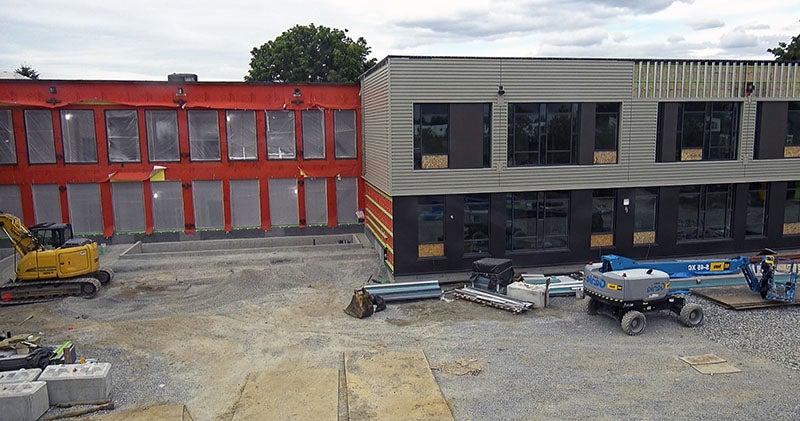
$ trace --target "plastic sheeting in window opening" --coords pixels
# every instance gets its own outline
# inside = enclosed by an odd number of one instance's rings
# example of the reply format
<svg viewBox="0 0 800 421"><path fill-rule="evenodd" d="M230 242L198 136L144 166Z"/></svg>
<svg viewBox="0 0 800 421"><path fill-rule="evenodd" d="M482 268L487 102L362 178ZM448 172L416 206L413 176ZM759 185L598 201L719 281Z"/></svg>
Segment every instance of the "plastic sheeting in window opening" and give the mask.
<svg viewBox="0 0 800 421"><path fill-rule="evenodd" d="M16 185L7 184L5 185L0 185L0 212L5 213L9 213L22 219L21 197L19 187Z"/></svg>
<svg viewBox="0 0 800 421"><path fill-rule="evenodd" d="M356 215L357 207L357 178L352 177L348 178L337 179L336 184L337 215L338 225L358 223L358 219Z"/></svg>
<svg viewBox="0 0 800 421"><path fill-rule="evenodd" d="M151 182L154 230L161 231L181 231L185 228L183 204L183 195L181 183L176 181Z"/></svg>
<svg viewBox="0 0 800 421"><path fill-rule="evenodd" d="M267 137L266 137L268 156L269 159L296 159L295 128L295 120L294 111L266 111Z"/></svg>
<svg viewBox="0 0 800 421"><path fill-rule="evenodd" d="M140 162L140 151L138 125L138 119L136 110L107 110L105 114L105 119L107 135L109 160L112 162Z"/></svg>
<svg viewBox="0 0 800 421"><path fill-rule="evenodd" d="M24 112L28 154L28 159L31 164L44 163L56 163L55 152L52 114L50 110L25 110Z"/></svg>
<svg viewBox="0 0 800 421"><path fill-rule="evenodd" d="M149 161L180 161L177 116L177 112L173 110L146 110L145 114Z"/></svg>
<svg viewBox="0 0 800 421"><path fill-rule="evenodd" d="M356 119L354 110L334 110L335 146L335 158L356 158Z"/></svg>
<svg viewBox="0 0 800 421"><path fill-rule="evenodd" d="M302 121L303 155L304 159L325 159L324 116L323 110L302 110Z"/></svg>
<svg viewBox="0 0 800 421"><path fill-rule="evenodd" d="M93 233L97 234L103 232L103 222L99 184L68 184L67 187L70 221L75 233Z"/></svg>
<svg viewBox="0 0 800 421"><path fill-rule="evenodd" d="M190 156L192 160L201 161L205 161L220 160L220 144L218 116L218 111L196 110L190 110L188 113L189 137L190 147Z"/></svg>
<svg viewBox="0 0 800 421"><path fill-rule="evenodd" d="M195 227L199 229L222 229L224 226L224 219L221 181L192 181L192 190L195 218Z"/></svg>
<svg viewBox="0 0 800 421"><path fill-rule="evenodd" d="M271 225L276 226L295 226L299 224L297 179L270 179L268 184L269 194L270 215Z"/></svg>
<svg viewBox="0 0 800 421"><path fill-rule="evenodd" d="M308 178L304 180L305 194L306 220L307 225L327 225L327 184L325 178Z"/></svg>
<svg viewBox="0 0 800 421"><path fill-rule="evenodd" d="M143 195L143 183L139 182L116 182L111 184L112 188L112 198L115 226L116 231L121 232L145 232L145 227Z"/></svg>
<svg viewBox="0 0 800 421"><path fill-rule="evenodd" d="M62 136L65 162L70 163L92 163L97 162L97 150L94 117L93 112L89 110L61 110L61 120Z"/></svg>
<svg viewBox="0 0 800 421"><path fill-rule="evenodd" d="M32 186L34 209L36 223L51 222L62 222L59 186L55 184L36 184Z"/></svg>
<svg viewBox="0 0 800 421"><path fill-rule="evenodd" d="M0 110L0 164L12 164L16 163L16 152L12 118L12 114L10 110Z"/></svg>
<svg viewBox="0 0 800 421"><path fill-rule="evenodd" d="M226 128L228 147L228 157L232 160L248 160L257 158L256 139L256 124L254 111L226 111Z"/></svg>
<svg viewBox="0 0 800 421"><path fill-rule="evenodd" d="M261 211L260 205L259 180L230 180L230 186L232 226L236 228L260 227L261 221L260 215Z"/></svg>

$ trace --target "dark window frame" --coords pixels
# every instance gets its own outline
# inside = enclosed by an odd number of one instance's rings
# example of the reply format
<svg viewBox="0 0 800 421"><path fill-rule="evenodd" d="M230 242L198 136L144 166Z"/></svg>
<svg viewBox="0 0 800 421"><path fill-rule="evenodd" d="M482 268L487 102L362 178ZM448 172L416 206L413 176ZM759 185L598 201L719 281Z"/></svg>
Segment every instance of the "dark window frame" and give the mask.
<svg viewBox="0 0 800 421"><path fill-rule="evenodd" d="M795 146L800 147L800 101L789 101L788 105L785 142L784 143L784 147L791 146ZM793 118L797 121L794 123L792 122Z"/></svg>
<svg viewBox="0 0 800 421"><path fill-rule="evenodd" d="M594 151L609 151L618 152L619 148L621 112L621 103L613 102L609 103L596 103L595 120L595 128ZM613 148L606 148L608 147L598 145L600 132L599 120L604 117L608 118L613 117L616 119L616 128L613 133L614 137ZM612 111L605 110L605 107L615 107ZM601 107L603 107L604 111L601 111Z"/></svg>
<svg viewBox="0 0 800 421"><path fill-rule="evenodd" d="M442 244L443 249L446 248L446 239L447 241L445 225L445 196L435 195L437 196L424 196L417 199L416 209L417 223L417 245L435 245ZM423 242L420 234L423 227L420 223L422 216L422 211L436 207L441 207L440 221L434 218L434 222L440 222L441 233L440 240L434 241L427 241ZM446 259L445 254L438 256L419 256L419 247L417 250L417 256L418 260L429 260Z"/></svg>
<svg viewBox="0 0 800 421"><path fill-rule="evenodd" d="M730 101L704 101L700 102L678 102L678 113L676 133L676 149L675 156L676 162L730 161L737 161L741 135L740 130L742 106L740 102ZM724 147L713 146L712 141L715 131L712 126L715 112L724 112L731 111L731 144ZM700 116L701 112L703 120L700 139L687 138L688 127L687 126L687 114ZM681 160L683 148L690 149L702 149L702 155L701 160ZM711 158L712 151L729 149L728 157L718 158ZM660 104L659 109L658 120L662 122L664 108ZM732 110L720 110L714 106L720 107L731 106ZM663 134L663 126L661 129Z"/></svg>
<svg viewBox="0 0 800 421"><path fill-rule="evenodd" d="M430 171L452 169L451 155L452 147L450 138L452 133L451 126L451 111L450 106L460 104L471 104L483 106L482 115L482 167L460 168L458 169L474 169L491 168L491 148L493 103L488 102L449 102L445 103L412 103L412 109L413 163L413 171ZM422 158L425 154L423 141L421 133L423 124L422 119L423 107L446 107L446 112L429 112L428 115L433 115L438 114L442 115L446 114L446 121L447 127L443 136L446 152L435 152L434 155L446 155L448 158L448 164L446 168L422 168Z"/></svg>
<svg viewBox="0 0 800 421"><path fill-rule="evenodd" d="M685 186L680 189L678 199L678 228L676 237L677 243L686 243L708 241L718 241L731 240L733 231L732 222L735 191L732 184L713 184L709 185L699 185ZM712 236L708 235L708 224L710 211L709 206L710 199L709 193L713 194L720 193L720 191L713 191L709 192L710 187L712 189L722 188L724 185L727 190L726 195L726 207L724 211L725 225L722 236ZM681 223L680 219L681 213L680 207L683 201L690 196L695 197L697 208L693 221L694 225L695 236L691 237L685 236L681 237Z"/></svg>
<svg viewBox="0 0 800 421"><path fill-rule="evenodd" d="M550 191L546 192L512 193L506 195L506 222L505 245L506 253L520 253L536 251L567 250L569 246L569 221L570 197L569 192L561 191ZM521 230L518 231L529 235L519 236L514 236L517 225L516 221L524 218L517 218L518 203L525 207L534 207L526 211L531 212L534 220L534 234L527 233ZM548 234L548 230L554 225L551 221L558 219L549 215L553 208L552 203L558 201L565 201L565 208L563 218L565 223L563 235L554 235ZM522 247L515 247L515 238L523 238L534 245L530 248ZM547 246L555 243L561 243L561 246Z"/></svg>
<svg viewBox="0 0 800 421"><path fill-rule="evenodd" d="M509 167L561 166L570 165L577 165L577 152L579 148L581 104L576 102L544 102L540 103L508 103L508 144L507 161ZM556 149L552 136L554 119L553 114L570 114L569 141L569 149ZM521 151L516 148L517 140L517 114L526 114L535 115L535 118L531 117L530 129L532 133L527 143L531 148ZM559 162L551 157L556 154L569 154L568 162ZM522 161L516 157L521 154L536 155L536 159L530 159L524 163L518 163ZM568 107L570 111L551 111L556 107ZM524 108L531 110L525 113L517 112L517 108Z"/></svg>
<svg viewBox="0 0 800 421"><path fill-rule="evenodd" d="M463 243L463 256L469 256L486 255L490 253L491 225L491 199L489 194L470 194L463 197L463 222L464 226ZM484 212L478 208L484 206L484 203L476 203L485 201L486 206L485 223L485 229L486 238L479 239L473 238L469 238L471 229L467 225L478 225L483 223L476 223L468 222L468 213L475 213L480 214ZM480 233L479 229L473 231L472 235ZM469 199L475 201L475 203L468 203ZM472 206L479 209L468 210Z"/></svg>
<svg viewBox="0 0 800 421"><path fill-rule="evenodd" d="M596 189L592 191L592 222L590 228L590 236L599 235L611 235L615 237L617 208L616 203L617 192L616 189ZM610 202L610 207L604 211L601 209L599 216L596 212L604 202ZM610 218L606 219L603 214L610 214ZM610 227L606 228L608 222Z"/></svg>
<svg viewBox="0 0 800 421"><path fill-rule="evenodd" d="M786 224L800 223L800 181L792 181L787 184L787 188L785 197L784 210L784 217L783 223ZM797 220L788 220L788 210L790 206L795 206L799 209L796 210Z"/></svg>
<svg viewBox="0 0 800 421"><path fill-rule="evenodd" d="M142 163L141 138L142 135L139 130L139 114L137 108L113 108L111 109L105 109L103 114L104 118L107 150L106 150L108 162L116 164L137 163ZM138 160L112 160L111 155L111 135L109 125L109 113L112 113L116 111L133 111L135 117L136 127L136 142L138 154Z"/></svg>
<svg viewBox="0 0 800 421"><path fill-rule="evenodd" d="M148 108L144 110L145 122L145 136L148 162L180 162L181 158L180 133L180 125L177 110L168 108ZM156 112L160 113L167 112L171 113L174 118L175 124L175 142L177 154L176 154L175 158L165 159L154 159L151 154L155 140L153 138L151 143L150 126L148 123L152 117L147 117ZM187 131L188 129L188 114L187 116Z"/></svg>
<svg viewBox="0 0 800 421"><path fill-rule="evenodd" d="M769 208L770 187L770 183L749 183L748 185L746 202L745 207L745 238L761 238L766 237L767 231L769 213L768 206ZM761 225L760 223L761 232L756 234L749 234L750 224L749 224L751 205L754 193L759 194L763 194L763 201L761 204Z"/></svg>
<svg viewBox="0 0 800 421"><path fill-rule="evenodd" d="M654 242L648 244L655 244L658 240L658 224L659 214L658 210L660 199L660 189L657 187L644 187L640 188L636 188L633 193L634 207L634 233L641 232L656 232L656 237ZM637 228L639 216L640 216L640 199L654 199L654 204L652 218L648 214L647 219L652 219L652 229L645 230L641 230Z"/></svg>

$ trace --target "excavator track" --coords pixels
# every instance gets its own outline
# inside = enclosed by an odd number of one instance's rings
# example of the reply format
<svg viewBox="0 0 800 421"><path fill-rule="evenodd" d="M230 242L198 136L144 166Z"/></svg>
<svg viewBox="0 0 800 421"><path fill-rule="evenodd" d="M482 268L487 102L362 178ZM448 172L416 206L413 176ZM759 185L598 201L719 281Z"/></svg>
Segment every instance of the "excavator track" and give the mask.
<svg viewBox="0 0 800 421"><path fill-rule="evenodd" d="M78 277L80 278L62 279L57 279L45 281L11 281L0 286L0 306L35 303L47 301L58 298L74 296L88 298L93 298L97 293L102 285L98 279L90 277Z"/></svg>

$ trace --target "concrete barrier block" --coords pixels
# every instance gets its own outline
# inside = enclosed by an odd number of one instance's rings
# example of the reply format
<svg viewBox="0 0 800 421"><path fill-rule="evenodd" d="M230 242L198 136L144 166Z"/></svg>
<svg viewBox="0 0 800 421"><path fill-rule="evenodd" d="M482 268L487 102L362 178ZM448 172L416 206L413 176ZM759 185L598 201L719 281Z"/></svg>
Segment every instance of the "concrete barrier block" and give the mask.
<svg viewBox="0 0 800 421"><path fill-rule="evenodd" d="M49 408L48 393L46 383L41 381L33 381L35 382L13 383L0 384L0 421L33 421L39 419Z"/></svg>
<svg viewBox="0 0 800 421"><path fill-rule="evenodd" d="M38 368L31 369L22 369L11 371L0 372L0 384L13 383L31 382L36 381L40 374L41 374L42 370Z"/></svg>
<svg viewBox="0 0 800 421"><path fill-rule="evenodd" d="M92 364L77 364L55 365L47 366L38 379L46 382L51 404L76 402L99 401L108 399L112 392L111 363L96 363Z"/></svg>

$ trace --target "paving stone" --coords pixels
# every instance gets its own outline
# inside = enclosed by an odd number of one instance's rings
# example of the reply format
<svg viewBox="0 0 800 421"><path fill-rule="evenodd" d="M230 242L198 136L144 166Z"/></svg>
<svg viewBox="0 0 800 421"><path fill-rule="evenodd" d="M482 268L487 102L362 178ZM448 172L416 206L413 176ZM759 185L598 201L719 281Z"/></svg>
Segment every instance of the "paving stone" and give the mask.
<svg viewBox="0 0 800 421"><path fill-rule="evenodd" d="M48 390L45 382L37 381L32 382L14 383L8 383L0 385L0 421L33 421L38 419L49 409Z"/></svg>
<svg viewBox="0 0 800 421"><path fill-rule="evenodd" d="M79 402L99 401L108 399L112 392L111 363L95 363L93 364L73 364L48 366L38 379L46 382L51 404Z"/></svg>
<svg viewBox="0 0 800 421"><path fill-rule="evenodd" d="M0 372L0 384L13 383L31 382L36 381L40 374L41 374L42 370L38 368L31 369L22 369L11 371Z"/></svg>

